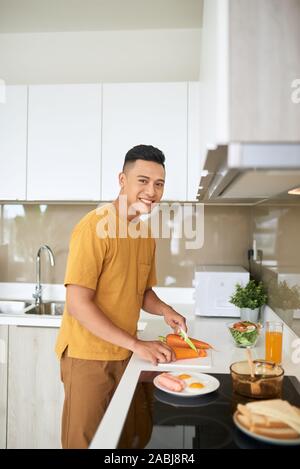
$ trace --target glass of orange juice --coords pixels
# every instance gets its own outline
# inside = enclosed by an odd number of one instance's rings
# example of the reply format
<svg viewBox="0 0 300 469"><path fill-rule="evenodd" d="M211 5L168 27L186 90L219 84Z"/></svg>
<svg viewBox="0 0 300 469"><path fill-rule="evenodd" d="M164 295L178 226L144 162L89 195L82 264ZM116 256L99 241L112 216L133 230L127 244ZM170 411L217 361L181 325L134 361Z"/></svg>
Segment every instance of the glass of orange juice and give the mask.
<svg viewBox="0 0 300 469"><path fill-rule="evenodd" d="M269 321L266 322L265 343L265 359L268 361L272 361L278 364L280 364L282 360L282 350L283 328L283 322Z"/></svg>

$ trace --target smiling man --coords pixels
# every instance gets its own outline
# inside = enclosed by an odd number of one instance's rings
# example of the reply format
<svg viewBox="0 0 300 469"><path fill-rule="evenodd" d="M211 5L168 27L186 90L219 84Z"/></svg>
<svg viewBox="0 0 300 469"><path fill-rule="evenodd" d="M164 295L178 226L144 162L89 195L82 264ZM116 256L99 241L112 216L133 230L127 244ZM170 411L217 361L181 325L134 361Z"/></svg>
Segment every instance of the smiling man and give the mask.
<svg viewBox="0 0 300 469"><path fill-rule="evenodd" d="M152 289L156 282L155 255L155 240L150 236L130 236L130 227L144 224L139 218L140 215L150 213L154 206L160 201L163 194L165 177L164 156L159 149L146 145L140 145L129 150L125 157L123 169L119 176L120 190L119 196L113 203L107 204L87 214L74 228L71 239L66 273L64 282L67 289L66 302L62 323L56 346L56 352L61 361L61 377L64 385L65 395L62 422L62 448L87 448L93 437L133 352L142 358L156 364L169 362L175 359L173 351L166 345L158 341L141 341L136 336L138 318L141 308L150 313L163 316L166 323L176 331L180 327L186 330L185 318L159 299ZM107 225L117 228L116 230L107 230Z"/></svg>

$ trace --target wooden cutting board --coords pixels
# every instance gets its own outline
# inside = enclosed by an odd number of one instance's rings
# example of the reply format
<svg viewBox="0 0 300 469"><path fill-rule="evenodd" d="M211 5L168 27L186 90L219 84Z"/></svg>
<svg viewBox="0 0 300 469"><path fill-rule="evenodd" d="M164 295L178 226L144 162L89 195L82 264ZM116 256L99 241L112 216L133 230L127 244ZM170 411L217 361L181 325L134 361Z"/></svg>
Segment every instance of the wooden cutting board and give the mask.
<svg viewBox="0 0 300 469"><path fill-rule="evenodd" d="M156 365L160 368L164 367L173 368L189 368L204 369L211 368L212 366L212 355L213 351L211 350L207 350L207 357L189 359L179 360L165 364L164 363Z"/></svg>

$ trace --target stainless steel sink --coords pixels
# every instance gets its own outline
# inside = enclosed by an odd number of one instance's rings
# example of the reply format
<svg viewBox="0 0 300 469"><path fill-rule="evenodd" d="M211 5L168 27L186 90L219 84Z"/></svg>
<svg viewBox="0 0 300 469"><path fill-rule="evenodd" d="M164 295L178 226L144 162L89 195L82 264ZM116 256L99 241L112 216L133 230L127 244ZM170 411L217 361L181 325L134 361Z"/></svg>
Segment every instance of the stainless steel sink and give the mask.
<svg viewBox="0 0 300 469"><path fill-rule="evenodd" d="M46 302L39 305L35 305L35 303L28 302L24 301L12 301L0 300L0 314L15 315L27 314L48 315L62 315L64 308L64 302Z"/></svg>
<svg viewBox="0 0 300 469"><path fill-rule="evenodd" d="M33 305L33 307L34 308L26 310L27 314L50 315L56 315L54 316L62 315L64 310L64 302L44 302L46 303L42 303L39 305Z"/></svg>

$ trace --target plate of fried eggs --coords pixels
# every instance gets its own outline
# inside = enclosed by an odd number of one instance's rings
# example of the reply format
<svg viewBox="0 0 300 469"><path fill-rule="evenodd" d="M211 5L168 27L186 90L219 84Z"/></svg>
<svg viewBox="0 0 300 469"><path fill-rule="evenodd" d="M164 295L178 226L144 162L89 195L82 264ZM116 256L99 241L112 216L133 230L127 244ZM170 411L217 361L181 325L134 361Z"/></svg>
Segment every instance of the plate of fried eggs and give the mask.
<svg viewBox="0 0 300 469"><path fill-rule="evenodd" d="M176 371L178 372L167 372L159 374L154 378L153 382L156 387L161 390L174 395L185 397L189 397L211 393L218 389L221 383L214 377L208 374L204 373L189 372L183 371L185 372ZM180 384L181 390L175 390L174 388L179 386L174 386L172 382Z"/></svg>

